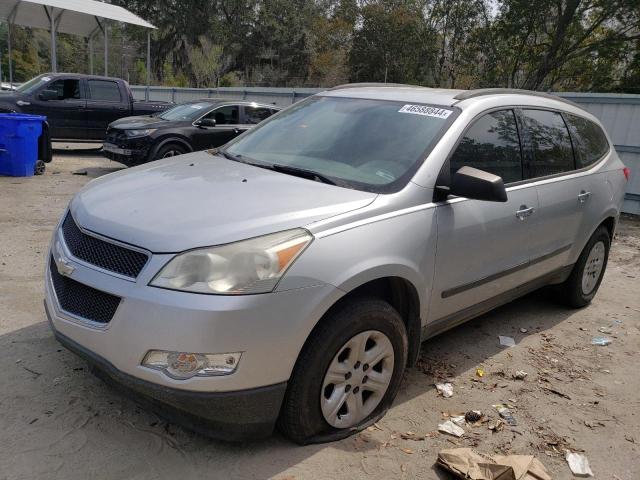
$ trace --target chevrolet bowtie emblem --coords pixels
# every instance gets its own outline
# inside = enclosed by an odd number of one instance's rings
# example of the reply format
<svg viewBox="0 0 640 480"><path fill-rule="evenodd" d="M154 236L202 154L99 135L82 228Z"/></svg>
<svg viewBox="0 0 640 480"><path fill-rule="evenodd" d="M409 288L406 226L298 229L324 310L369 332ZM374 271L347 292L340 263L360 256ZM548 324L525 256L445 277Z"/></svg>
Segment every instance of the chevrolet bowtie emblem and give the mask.
<svg viewBox="0 0 640 480"><path fill-rule="evenodd" d="M57 251L54 256L54 260L57 269L60 274L66 276L70 276L75 269L75 268L61 251L58 244L56 249Z"/></svg>

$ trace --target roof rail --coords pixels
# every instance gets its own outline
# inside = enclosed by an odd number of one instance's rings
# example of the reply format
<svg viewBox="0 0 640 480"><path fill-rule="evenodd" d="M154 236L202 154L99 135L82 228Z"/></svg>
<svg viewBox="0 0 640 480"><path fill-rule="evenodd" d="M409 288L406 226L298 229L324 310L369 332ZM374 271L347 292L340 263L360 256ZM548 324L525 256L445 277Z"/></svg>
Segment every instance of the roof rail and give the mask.
<svg viewBox="0 0 640 480"><path fill-rule="evenodd" d="M427 87L423 87L418 85L414 85L394 83L370 82L366 82L362 83L356 83L344 84L333 87L329 89L329 91L345 89L353 88L374 87L395 87L424 88L429 88Z"/></svg>
<svg viewBox="0 0 640 480"><path fill-rule="evenodd" d="M485 88L481 89L467 90L456 95L452 98L461 101L482 96L500 94L517 94L540 97L555 100L577 107L582 108L574 102L561 97L544 92L534 91L522 89L502 88Z"/></svg>

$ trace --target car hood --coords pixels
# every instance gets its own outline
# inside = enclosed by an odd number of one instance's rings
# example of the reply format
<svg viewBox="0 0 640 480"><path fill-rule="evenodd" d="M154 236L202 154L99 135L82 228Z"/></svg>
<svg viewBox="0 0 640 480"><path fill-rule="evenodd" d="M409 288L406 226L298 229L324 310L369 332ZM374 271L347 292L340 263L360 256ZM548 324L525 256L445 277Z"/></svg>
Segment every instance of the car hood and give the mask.
<svg viewBox="0 0 640 480"><path fill-rule="evenodd" d="M78 193L71 203L71 211L77 223L83 228L117 240L139 246L154 252L172 253L203 246L217 245L302 226L342 213L364 207L375 199L376 194L329 185L236 162L204 152L195 152L106 175L91 182Z"/></svg>
<svg viewBox="0 0 640 480"><path fill-rule="evenodd" d="M144 115L146 116L135 116L125 117L112 122L108 128L129 129L155 128L186 124L191 122L180 122L168 121L155 116Z"/></svg>

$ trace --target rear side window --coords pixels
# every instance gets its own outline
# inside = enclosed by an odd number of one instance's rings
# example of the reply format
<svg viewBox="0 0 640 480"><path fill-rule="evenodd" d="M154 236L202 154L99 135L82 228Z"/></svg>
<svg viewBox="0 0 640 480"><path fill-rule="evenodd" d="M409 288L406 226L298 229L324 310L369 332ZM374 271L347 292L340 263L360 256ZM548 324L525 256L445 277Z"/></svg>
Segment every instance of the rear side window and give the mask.
<svg viewBox="0 0 640 480"><path fill-rule="evenodd" d="M89 80L88 83L90 95L90 98L94 100L117 102L121 101L120 91L116 82L103 80Z"/></svg>
<svg viewBox="0 0 640 480"><path fill-rule="evenodd" d="M269 117L273 113L271 109L262 107L257 107L245 106L245 124L257 124Z"/></svg>
<svg viewBox="0 0 640 480"><path fill-rule="evenodd" d="M565 118L569 127L571 134L578 168L586 167L595 163L605 155L609 150L609 144L605 134L599 126L591 121L576 115L569 114L565 114Z"/></svg>
<svg viewBox="0 0 640 480"><path fill-rule="evenodd" d="M516 182L523 179L520 143L515 114L511 109L487 114L476 120L466 133L450 160L451 174L455 173L458 169L464 166L470 166L502 177L504 183Z"/></svg>
<svg viewBox="0 0 640 480"><path fill-rule="evenodd" d="M540 177L562 173L574 170L575 166L572 146L568 130L560 113L542 110L522 110L533 148L533 157L530 174L531 178Z"/></svg>

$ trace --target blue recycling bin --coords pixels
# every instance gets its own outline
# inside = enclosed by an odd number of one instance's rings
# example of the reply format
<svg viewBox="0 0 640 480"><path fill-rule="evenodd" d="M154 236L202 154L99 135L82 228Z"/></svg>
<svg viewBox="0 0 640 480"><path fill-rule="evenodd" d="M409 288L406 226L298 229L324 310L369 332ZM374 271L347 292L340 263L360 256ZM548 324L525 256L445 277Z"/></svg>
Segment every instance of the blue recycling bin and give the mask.
<svg viewBox="0 0 640 480"><path fill-rule="evenodd" d="M47 120L45 116L23 114L18 113L0 114L0 175L15 176L33 176L38 155L38 139L42 132L42 124Z"/></svg>

